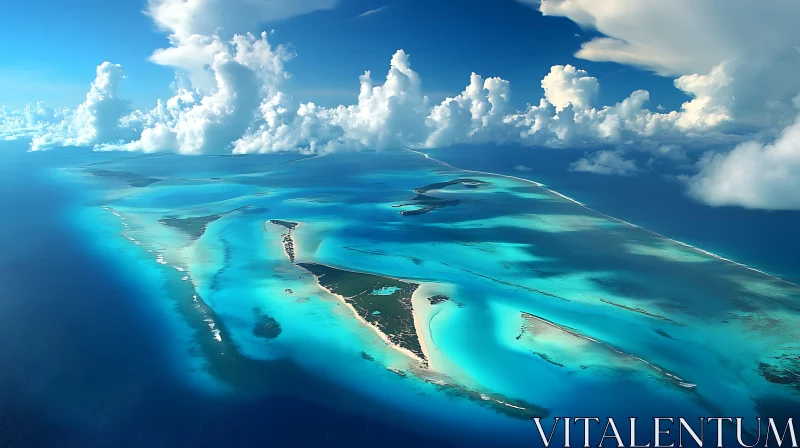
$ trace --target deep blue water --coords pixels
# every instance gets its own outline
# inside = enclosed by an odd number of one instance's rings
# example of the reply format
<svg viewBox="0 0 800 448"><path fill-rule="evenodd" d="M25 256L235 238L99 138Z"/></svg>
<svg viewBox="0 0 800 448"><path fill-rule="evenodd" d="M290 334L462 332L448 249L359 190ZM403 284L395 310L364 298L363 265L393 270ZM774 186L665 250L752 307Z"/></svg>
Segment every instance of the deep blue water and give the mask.
<svg viewBox="0 0 800 448"><path fill-rule="evenodd" d="M630 176L603 175L568 171L569 163L585 155L583 150L532 148L522 148L515 146L464 146L428 151L431 156L460 168L500 173L538 181L598 211L751 266L796 283L800 283L800 217L800 211L777 211L749 210L739 207L712 207L699 203L685 194L685 185L676 177L681 174L690 175L694 173L691 167L665 170L659 166L676 166L672 163L656 164L653 169ZM638 166L645 167L649 154L639 154ZM519 171L514 168L519 165L528 167L531 171Z"/></svg>
<svg viewBox="0 0 800 448"><path fill-rule="evenodd" d="M445 433L420 427L426 424L384 404L286 360L265 362L248 371L257 381L274 386L268 394L257 389L247 395L203 393L186 379L186 365L176 349L180 322L170 312L170 280L151 256L144 265L120 248L136 247L112 232L98 233L103 224L88 222L82 210L104 206L103 189L88 182L64 182L57 169L120 156L75 149L26 154L24 142L0 145L0 418L0 447L174 446L298 446L317 445L378 446L435 445L501 445L508 440L474 438L482 422L469 421L471 434L450 434L446 442L425 434ZM769 213L704 207L683 196L681 186L653 172L629 178L566 172L567 163L581 154L500 148L481 153L477 147L434 154L458 167L504 173L534 179L604 212L790 279L796 279L798 237L791 232L798 224L796 213ZM345 235L356 243L372 239L409 244L417 237L439 243L437 238L462 234L464 240L481 235L475 242L534 239L544 259L560 260L552 268L600 271L615 260L623 271L670 274L661 260L629 266L626 258L609 257L617 247L612 241L563 237L500 226L501 235L457 228L467 210L455 209L423 216L420 221L443 222L443 230L397 233L391 228L354 228ZM116 202L147 210L156 197L166 208L232 198L276 183L290 197L297 173L273 168L272 176L219 186L211 181L197 197L181 193L192 182L147 189ZM311 189L332 195L325 200L336 206L336 196L350 194L349 207L334 209L361 223L368 219L371 204L386 185L376 182L369 192L360 183L344 181L332 186L325 175L310 178ZM615 403L617 390L639 390L621 380L612 383L617 389L582 394L572 390L568 399L581 409L625 411L625 399ZM252 268L248 221L215 235L235 250L225 265ZM334 172L371 171L370 158L360 158L355 167L347 158L318 162L316 169L326 172L335 163L342 163ZM181 168L196 176L215 176L213 159L182 158ZM696 276L683 276L681 284L654 283L666 294L673 289L699 289L708 283L698 267ZM254 158L233 158L223 165L233 173L261 171ZM470 211L486 218L506 216L508 204L501 202ZM545 377L523 378L529 371L509 369L507 381L532 387ZM463 320L463 327L472 329L475 347L494 329L478 325L481 321ZM600 335L630 340L638 327L608 326ZM140 170L168 169L152 159L138 159L131 165ZM591 327L596 321L569 313L577 324ZM349 266L370 262L347 254ZM533 169L523 174L512 169L521 163ZM235 274L226 290L237 296ZM688 372L703 361L686 359ZM561 253L570 241L575 243L574 253ZM707 332L711 336L724 337L722 329ZM543 204L557 211L566 204ZM491 308L473 315L488 318ZM304 400L298 388L316 399ZM458 331L452 339L462 345ZM657 403L669 408L680 403ZM622 289L635 284L622 281ZM224 310L224 302L211 304Z"/></svg>
<svg viewBox="0 0 800 448"><path fill-rule="evenodd" d="M66 221L71 205L78 200L80 192L52 179L52 168L88 158L88 152L77 150L57 155L24 153L26 144L11 142L0 147L0 349L0 447L64 447L287 446L336 444L398 446L413 444L444 444L397 427L291 397L275 396L215 399L185 386L170 364L170 355L161 341L167 323L158 320L158 313L145 313L142 296L155 294L127 275L125 267L102 250L93 250L88 237ZM320 381L307 387L325 389L336 397L336 387Z"/></svg>

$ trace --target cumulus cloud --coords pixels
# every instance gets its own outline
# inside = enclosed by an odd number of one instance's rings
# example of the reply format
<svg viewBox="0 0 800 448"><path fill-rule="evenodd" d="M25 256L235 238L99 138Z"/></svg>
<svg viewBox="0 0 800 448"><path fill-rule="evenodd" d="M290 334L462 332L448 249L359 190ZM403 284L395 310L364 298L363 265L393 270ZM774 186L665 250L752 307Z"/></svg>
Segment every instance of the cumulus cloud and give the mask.
<svg viewBox="0 0 800 448"><path fill-rule="evenodd" d="M634 161L623 156L622 148L642 148L663 162L687 164L687 148L733 141L729 153L707 154L689 183L691 195L710 204L768 208L798 208L790 194L796 189L800 171L796 157L797 125L790 99L800 90L794 75L800 70L800 30L793 19L800 15L800 5L794 0L777 0L759 5L747 0L604 0L523 0L547 15L564 16L602 35L583 44L576 56L593 61L609 61L646 68L674 78L675 87L690 97L678 110L648 109L649 91L637 90L615 105L596 106L599 80L573 65L555 65L540 80L545 96L531 100L521 111L511 106L512 85L506 80L472 73L462 93L434 104L425 95L421 76L412 69L410 56L400 49L392 56L385 79L379 80L368 71L360 77L360 93L355 104L330 107L298 102L291 95L290 76L284 65L295 55L286 46L270 44L267 33L249 34L266 23L335 7L338 0L150 0L145 11L168 34L169 45L152 53L151 61L175 68L181 80L171 98L159 101L151 110L131 111L128 102L118 97L118 87L124 76L121 66L106 62L100 65L84 102L73 109L52 109L39 102L19 111L0 108L0 139L32 137L31 149L77 145L109 150L172 151L184 154L292 151L320 153L342 150L442 147L462 143L513 143L528 146L592 148L602 144L614 149L590 154L570 165L573 170L609 174L631 174L638 170ZM747 144L734 131L744 129L761 129Z"/></svg>
<svg viewBox="0 0 800 448"><path fill-rule="evenodd" d="M47 126L60 122L70 113L69 109L52 109L41 101L34 104L28 104L21 110L12 110L0 105L0 139L9 140L20 138L42 133Z"/></svg>
<svg viewBox="0 0 800 448"><path fill-rule="evenodd" d="M464 142L470 142L501 141L510 137L504 134L505 120L508 113L512 112L509 104L510 88L510 83L500 78L489 78L484 80L480 75L472 72L469 84L462 93L453 98L447 98L441 103L432 108L427 119L427 125L430 130L430 134L425 142L425 146L431 147L444 146Z"/></svg>
<svg viewBox="0 0 800 448"><path fill-rule="evenodd" d="M699 2L692 0L519 0L537 8L545 15L566 17L585 28L598 31L601 35L583 43L575 56L592 61L610 61L652 70L664 76L676 77L675 86L692 96L672 122L688 134L706 128L756 132L751 141L742 143L729 152L708 153L700 164L700 173L691 179L690 192L693 197L713 205L738 205L754 208L797 208L795 197L800 168L796 162L796 123L786 127L787 122L794 122L793 98L800 90L796 75L800 70L800 28L796 25L800 12L800 2L789 0L754 2L747 0L711 0ZM671 149L667 154L681 154Z"/></svg>
<svg viewBox="0 0 800 448"><path fill-rule="evenodd" d="M171 99L159 100L151 110L131 111L128 102L118 97L118 87L124 76L121 66L106 62L100 65L84 102L73 109L52 109L39 102L17 111L0 108L0 139L32 137L31 149L76 145L108 150L173 151L184 154L293 151L320 153L342 150L442 147L462 143L514 143L527 146L614 148L589 154L571 165L572 170L608 174L630 174L639 171L634 161L624 156L622 148L642 148L663 162L687 164L687 148L732 141L732 151L706 154L689 183L691 196L714 205L739 205L756 208L800 208L795 198L800 178L797 143L799 126L790 100L800 89L795 76L800 69L800 27L796 26L800 3L790 0L755 3L749 0L604 0L523 0L547 15L563 16L602 35L583 44L576 56L593 61L609 61L646 68L674 78L675 87L690 97L678 110L648 109L649 91L637 90L615 105L595 105L600 86L598 79L573 65L555 65L542 77L543 98L533 98L521 111L511 106L512 85L506 80L472 73L462 93L434 104L425 95L421 76L412 69L410 56L400 49L392 57L384 80L365 72L360 78L360 93L355 104L330 107L298 102L291 95L290 76L284 65L295 55L287 47L271 45L268 33L250 34L266 23L335 7L338 0L150 0L145 11L168 36L169 45L152 53L151 61L175 68L181 79ZM761 129L747 142L731 130Z"/></svg>
<svg viewBox="0 0 800 448"><path fill-rule="evenodd" d="M502 78L472 74L464 91L435 105L425 96L421 76L412 69L410 56L400 49L392 56L385 79L377 83L369 71L360 77L360 93L355 104L328 108L296 101L288 92L289 75L284 66L294 55L286 47L269 43L269 34L230 34L232 29L255 28L258 24L335 6L334 0L320 0L305 2L237 0L242 8L227 8L217 0L152 0L146 11L162 29L169 31L170 47L155 51L151 59L160 64L169 65L188 75L171 99L161 100L150 110L129 112L126 102L117 98L117 86L122 77L121 67L108 63L102 64L85 102L73 111L29 113L33 118L27 120L25 113L4 112L6 128L25 129L34 134L34 149L63 145L88 145L96 148L147 151L173 151L185 154L224 152L241 153L287 151L323 153L343 149L389 149L407 147L437 147L465 143L516 143L529 146L588 147L605 144L617 147L634 142L657 147L679 148L681 139L714 139L720 126L734 119L723 98L733 82L727 62L712 66L706 74L688 73L676 78L674 85L692 98L676 111L654 112L648 109L649 93L641 89L617 104L599 107L594 104L601 83L585 71L570 65L554 65L540 82L545 93L520 111L511 106L512 85ZM542 3L543 12L552 13L555 2L563 8L583 4L576 0ZM574 11L561 10L563 16Z"/></svg>
<svg viewBox="0 0 800 448"><path fill-rule="evenodd" d="M688 160L687 154L680 146L668 144L664 144L656 147L651 151L654 156L671 160L677 162L684 162Z"/></svg>
<svg viewBox="0 0 800 448"><path fill-rule="evenodd" d="M587 72L583 70L579 70L570 65L562 66L558 65L552 67L550 73L544 77L541 84L548 102L555 106L556 111L560 111L570 105L578 109L585 109L589 108L599 89L599 84L596 78L588 76Z"/></svg>
<svg viewBox="0 0 800 448"><path fill-rule="evenodd" d="M800 116L796 121L784 129L774 141L767 144L756 141L750 141L740 144L728 153L709 153L700 162L700 172L689 179L689 191L692 196L706 203L716 206L733 205L759 209L777 209L800 210Z"/></svg>
<svg viewBox="0 0 800 448"><path fill-rule="evenodd" d="M357 150L366 148L375 149L390 149L417 145L427 137L425 118L429 112L428 99L422 93L420 76L411 69L409 57L403 50L399 50L392 57L389 70L382 85L375 85L369 71L360 76L360 91L357 104L332 108L323 108L311 103L296 105L291 97L282 93L266 100L261 107L263 117L257 129L244 135L235 145L234 153L268 152L290 150L324 153L339 149Z"/></svg>
<svg viewBox="0 0 800 448"><path fill-rule="evenodd" d="M265 32L259 37L252 35L238 35L228 42L221 42L217 36L208 41L208 45L219 49L208 69L213 76L213 86L207 93L182 87L178 88L175 96L165 102L159 101L155 108L145 113L135 113L125 119L127 128L140 131L139 138L129 142L104 145L103 149L138 150L149 152L166 150L187 154L216 153L230 152L235 141L239 139L257 118L263 99L277 94L279 87L286 75L282 63L291 56L281 47L271 47Z"/></svg>
<svg viewBox="0 0 800 448"><path fill-rule="evenodd" d="M336 6L337 0L236 0L232 3L219 0L150 0L146 12L158 26L169 33L170 46L154 52L150 59L187 75L172 98L159 101L152 110L127 112L127 103L117 98L117 86L123 77L121 67L108 63L102 64L85 102L73 111L42 113L50 119L22 119L23 114L5 112L4 128L22 129L35 134L33 149L64 145L88 145L103 149L154 151L168 150L186 154L218 152L248 153L290 150L321 153L342 149L388 149L406 147L436 147L464 143L517 143L530 146L591 146L663 139L673 144L682 138L714 135L715 130L732 118L724 100L732 81L727 62L711 66L706 74L686 73L677 78L674 85L691 97L678 111L654 112L646 108L650 93L639 89L616 105L597 107L593 104L600 87L598 80L572 65L555 65L540 81L545 94L522 110L511 108L511 83L498 77L485 78L474 72L462 93L433 105L424 94L421 77L411 68L410 58L402 49L393 54L385 80L377 85L368 71L361 78L357 103L327 109L311 103L298 103L285 89L289 75L283 64L294 56L286 47L270 45L267 34L233 34L257 28L261 24ZM543 13L565 15L583 24L593 23L592 14L609 12L580 0L551 0L539 5Z"/></svg>
<svg viewBox="0 0 800 448"><path fill-rule="evenodd" d="M127 130L120 126L120 120L129 110L129 102L118 97L118 87L124 76L121 65L105 62L96 68L96 77L86 95L86 100L73 111L64 114L63 120L51 126L46 126L44 132L34 137L31 146L31 150L45 149L56 146L92 146L125 138L128 134Z"/></svg>
<svg viewBox="0 0 800 448"><path fill-rule="evenodd" d="M336 122L340 124L347 135L366 147L372 147L378 149L395 148L414 144L424 139L426 134L425 117L429 113L428 98L423 95L420 76L411 68L409 57L403 50L398 50L392 57L389 71L383 85L374 86L368 71L360 79L361 85L357 105L336 108Z"/></svg>
<svg viewBox="0 0 800 448"><path fill-rule="evenodd" d="M635 161L631 160L626 160L621 151L615 151L603 150L587 156L576 161L570 164L570 171L587 172L604 175L630 175L638 171Z"/></svg>
<svg viewBox="0 0 800 448"><path fill-rule="evenodd" d="M647 68L667 76L704 75L714 78L715 85L724 84L724 88L715 90L714 96L707 89L701 96L709 98L704 106L725 108L735 120L765 127L792 116L791 99L797 92L796 74L800 69L796 48L800 45L800 31L796 18L800 16L800 3L792 0L775 0L767 2L754 2L747 0L712 0L699 2L692 0L543 0L536 4L544 15L567 17L583 27L597 30L604 35L584 43L575 56L594 61L610 61ZM680 88L692 91L706 88L687 77ZM728 79L724 82L712 72L723 65Z"/></svg>
<svg viewBox="0 0 800 448"><path fill-rule="evenodd" d="M338 0L149 0L145 13L151 17L157 26L168 33L170 46L154 52L150 60L156 63L178 69L188 74L194 88L207 91L215 87L215 75L209 68L214 62L216 55L224 51L225 42L231 39L237 34L258 33L260 25L279 21L316 11L332 9L338 4Z"/></svg>
<svg viewBox="0 0 800 448"><path fill-rule="evenodd" d="M190 79L176 88L176 95L147 111L126 112L127 103L117 98L116 88L122 77L121 67L107 63L101 65L86 102L55 124L45 125L34 139L34 149L63 145L93 145L101 149L178 152L184 154L295 151L322 153L343 149L393 149L407 147L440 147L463 143L516 143L529 146L590 147L599 143L617 145L633 141L648 142L654 139L681 140L701 131L705 139L715 135L712 130L727 119L723 109L716 108L706 97L726 79L721 68L708 76L696 75L679 78L675 84L694 97L679 110L662 113L648 110L649 93L640 89L615 105L596 108L592 104L600 83L583 70L570 66L554 66L541 82L546 95L521 111L511 107L511 84L499 77L485 78L473 72L464 91L435 105L425 96L421 76L412 69L410 56L400 49L392 56L385 79L378 85L368 71L360 77L360 91L356 104L327 108L310 103L299 103L287 93L288 73L283 65L294 56L284 47L270 44L267 33L236 35L227 42L215 35L196 39L197 53L213 52L213 61L203 70L211 77L206 88L196 88Z"/></svg>

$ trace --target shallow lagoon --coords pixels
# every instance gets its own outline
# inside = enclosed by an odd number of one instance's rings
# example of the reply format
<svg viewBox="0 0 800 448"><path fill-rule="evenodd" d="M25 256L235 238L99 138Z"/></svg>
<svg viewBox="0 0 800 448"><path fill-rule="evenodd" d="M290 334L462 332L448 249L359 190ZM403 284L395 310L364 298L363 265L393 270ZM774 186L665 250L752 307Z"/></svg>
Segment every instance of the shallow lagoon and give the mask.
<svg viewBox="0 0 800 448"><path fill-rule="evenodd" d="M79 225L94 227L96 242L110 241L145 261L162 276L164 294L142 297L150 312L171 323L168 340L176 374L199 393L219 398L282 394L380 420L457 443L463 438L494 443L536 440L536 430L519 407L536 414L628 417L789 414L798 406L797 382L775 380L797 370L800 294L796 286L703 253L584 208L532 182L454 169L414 152L344 154L311 158L282 155L227 157L183 157L168 155L122 158L102 164L102 170L123 172L126 176L92 175L83 162L65 168L60 177L88 193L74 216ZM387 343L380 330L359 319L343 301L321 288L312 274L291 263L282 240L287 228L264 224L270 220L301 223L292 232L297 263L319 263L340 269L400 279L420 285L412 300L415 326L429 362L428 367ZM466 188L458 182L424 194L455 203L420 214L402 215L398 206L413 200L421 187L460 179L481 181ZM202 232L163 223L212 216ZM266 315L280 327L279 334L266 338L256 330ZM129 184L130 173L157 181L141 187ZM449 300L429 301L439 294Z"/></svg>

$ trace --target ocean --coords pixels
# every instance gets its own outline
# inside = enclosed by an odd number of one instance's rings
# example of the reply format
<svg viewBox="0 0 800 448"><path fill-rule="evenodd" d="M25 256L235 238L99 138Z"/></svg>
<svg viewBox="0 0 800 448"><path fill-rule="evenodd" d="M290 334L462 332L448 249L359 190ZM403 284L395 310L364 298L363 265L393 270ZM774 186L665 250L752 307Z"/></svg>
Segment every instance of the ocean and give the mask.
<svg viewBox="0 0 800 448"><path fill-rule="evenodd" d="M795 231L800 225L800 211L750 210L735 206L713 207L702 204L686 195L686 184L677 176L694 174L694 169L687 162L661 161L648 168L651 153L643 152L635 158L641 171L632 176L604 175L568 171L569 163L584 156L584 150L470 145L428 151L432 156L460 168L500 173L538 181L599 211L665 235L769 272L800 284L800 235Z"/></svg>
<svg viewBox="0 0 800 448"><path fill-rule="evenodd" d="M92 223L84 226L74 225L76 208L93 198L80 187L52 178L59 167L116 157L73 148L41 154L27 153L26 142L2 142L0 172L0 248L0 418L0 447L125 447L334 445L338 444L402 446L409 444L435 444L447 446L446 442L371 418L279 393L268 396L223 396L198 392L196 383L187 382L185 372L176 367L174 344L186 330L167 307L158 306L159 300L169 303L156 266L137 264L138 258L112 240L99 240ZM305 387L327 389L335 397L337 386L319 380L317 384L305 383Z"/></svg>
<svg viewBox="0 0 800 448"><path fill-rule="evenodd" d="M3 142L0 172L0 263L0 446L301 446L320 445L377 446L518 446L539 440L531 416L739 416L791 416L799 401L789 374L796 367L799 293L795 286L593 212L532 183L506 177L460 171L410 151L306 157L295 154L196 157L105 153L73 148L27 154L25 142ZM607 209L602 204L619 202L621 185L581 189L579 182L559 184L557 172L529 171L531 177L600 211L646 227L642 207ZM729 229L704 248L778 276L792 277L778 255L755 256L755 242L736 249ZM692 245L705 241L704 232L691 233L679 218L671 218L652 230ZM512 173L464 157L458 161L445 158L459 168ZM672 190L660 203L688 210L692 206ZM325 266L325 276L314 275L311 266ZM764 227L780 225L764 217Z"/></svg>

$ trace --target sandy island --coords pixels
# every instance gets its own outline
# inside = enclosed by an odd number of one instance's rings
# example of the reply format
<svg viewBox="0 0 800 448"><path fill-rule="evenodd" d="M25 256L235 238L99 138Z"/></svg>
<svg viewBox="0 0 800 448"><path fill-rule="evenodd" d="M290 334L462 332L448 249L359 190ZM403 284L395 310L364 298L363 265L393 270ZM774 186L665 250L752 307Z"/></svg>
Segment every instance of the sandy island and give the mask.
<svg viewBox="0 0 800 448"><path fill-rule="evenodd" d="M414 298L421 285L390 277L373 274L355 272L314 263L297 263L296 260L299 250L294 232L301 224L296 222L272 219L264 223L265 230L270 231L269 224L286 228L286 233L281 234L284 253L288 260L292 263L315 277L315 282L320 289L337 298L350 309L354 316L362 323L373 330L379 337L391 347L426 367L430 367L428 350L421 327L426 324L418 317L413 305ZM335 292L321 282L320 277L312 271L315 269L330 269L360 277L374 278L378 280L384 279L393 282L404 284L405 289L409 288L413 289L410 299L411 322L414 328L416 340L420 346L421 354L401 345L394 341L376 324L368 321L350 301L371 291L366 289L350 297ZM390 335L400 339L404 333ZM369 314L370 310L365 307L362 311ZM393 300L388 295L386 300Z"/></svg>

